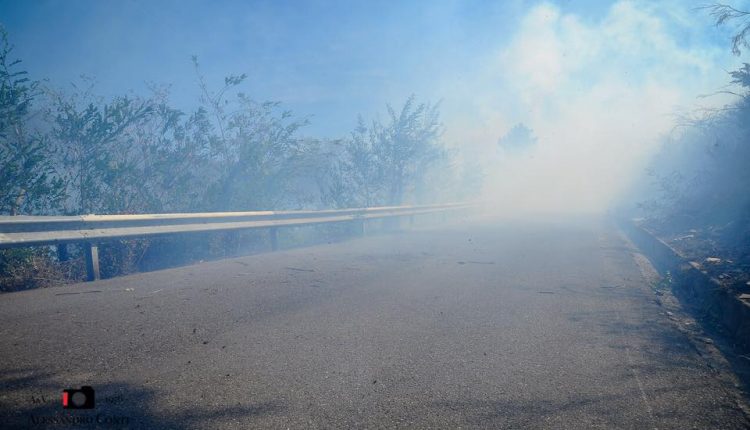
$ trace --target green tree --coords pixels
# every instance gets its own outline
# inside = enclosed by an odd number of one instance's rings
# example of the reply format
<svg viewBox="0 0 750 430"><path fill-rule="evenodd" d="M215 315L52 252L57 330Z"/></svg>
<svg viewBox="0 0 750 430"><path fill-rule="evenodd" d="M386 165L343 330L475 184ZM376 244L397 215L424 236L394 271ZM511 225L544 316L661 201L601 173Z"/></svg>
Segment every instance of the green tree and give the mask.
<svg viewBox="0 0 750 430"><path fill-rule="evenodd" d="M208 209L207 201L207 183L211 173L210 166L210 146L209 139L211 127L205 111L200 109L189 115L169 106L168 93L163 90L156 90L148 103L152 108L151 115L132 129L132 146L131 156L135 173L137 173L139 188L130 207L135 212L175 212L204 211Z"/></svg>
<svg viewBox="0 0 750 430"><path fill-rule="evenodd" d="M193 59L202 92L202 109L211 120L206 138L209 143L213 168L212 183L209 191L212 201L212 207L217 210L246 210L254 208L275 208L285 205L295 204L290 188L299 173L300 164L314 150L314 146L305 145L306 141L297 136L298 130L307 124L307 120L295 120L289 110L282 110L278 102L257 102L242 92L235 92L233 98L228 97L246 80L246 75L233 75L225 78L224 86L218 91L211 91L200 73L197 58Z"/></svg>
<svg viewBox="0 0 750 430"><path fill-rule="evenodd" d="M374 139L373 148L381 169L380 173L387 191L387 205L399 205L404 203L404 198L425 173L428 167L443 155L439 139L441 132L441 124L439 120L439 106L426 103L417 104L415 96L411 95L398 113L389 104L387 108L389 121L386 125L374 120L372 128Z"/></svg>
<svg viewBox="0 0 750 430"><path fill-rule="evenodd" d="M66 212L79 214L94 213L125 213L134 211L133 200L140 193L143 178L139 173L136 160L135 130L147 121L154 108L147 102L123 96L119 96L108 102L92 97L88 89L80 94L71 95L53 94L52 114L54 118L53 134L60 157L59 162L65 166L68 199Z"/></svg>
<svg viewBox="0 0 750 430"><path fill-rule="evenodd" d="M57 177L51 159L49 140L40 132L31 130L32 104L40 94L38 81L28 79L26 71L16 69L21 60L10 60L12 47L9 43L6 32L0 27L0 213L15 215L54 210L62 198L63 186L61 179Z"/></svg>
<svg viewBox="0 0 750 430"><path fill-rule="evenodd" d="M750 12L738 9L730 5L718 3L702 7L708 10L710 14L714 19L717 26L735 24L734 33L732 37L732 52L739 57L742 48L749 48L750 46L747 39L750 34Z"/></svg>
<svg viewBox="0 0 750 430"><path fill-rule="evenodd" d="M345 143L340 159L332 173L333 179L327 193L328 199L334 201L339 206L357 206L400 205L408 199L413 201L419 197L415 194L423 195L424 190L421 186L428 171L437 161L446 158L447 154L439 140L442 126L439 120L439 106L426 103L418 103L412 94L398 112L387 104L388 121L384 123L376 118L368 128L360 117L357 129L352 132L350 139Z"/></svg>
<svg viewBox="0 0 750 430"><path fill-rule="evenodd" d="M521 151L529 148L535 145L537 141L536 137L534 137L532 130L522 123L518 123L506 133L503 137L498 140L498 145L503 148L510 151Z"/></svg>
<svg viewBox="0 0 750 430"><path fill-rule="evenodd" d="M376 138L372 131L366 127L363 119L359 116L358 125L344 145L344 152L339 155L340 159L333 168L332 173L334 178L328 192L337 207L369 207L384 203L384 187L382 163L375 152L374 145Z"/></svg>

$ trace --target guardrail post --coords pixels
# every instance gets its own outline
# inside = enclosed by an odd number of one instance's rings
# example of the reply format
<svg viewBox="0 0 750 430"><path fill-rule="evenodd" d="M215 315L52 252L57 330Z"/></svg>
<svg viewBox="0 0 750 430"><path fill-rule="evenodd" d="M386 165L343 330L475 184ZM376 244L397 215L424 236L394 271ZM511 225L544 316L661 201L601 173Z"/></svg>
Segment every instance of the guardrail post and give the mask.
<svg viewBox="0 0 750 430"><path fill-rule="evenodd" d="M84 243L84 251L86 263L87 275L87 280L92 281L100 279L99 261L98 252L98 248L95 244L89 243Z"/></svg>
<svg viewBox="0 0 750 430"><path fill-rule="evenodd" d="M278 228L274 227L273 227L269 229L271 246L272 250L274 251L278 250L278 236L277 232Z"/></svg>
<svg viewBox="0 0 750 430"><path fill-rule="evenodd" d="M68 248L67 249L67 244L63 243L56 245L58 257L58 262L63 262L68 261L69 257Z"/></svg>
<svg viewBox="0 0 750 430"><path fill-rule="evenodd" d="M355 221L356 234L360 236L365 236L366 234L366 226L365 219L362 219Z"/></svg>

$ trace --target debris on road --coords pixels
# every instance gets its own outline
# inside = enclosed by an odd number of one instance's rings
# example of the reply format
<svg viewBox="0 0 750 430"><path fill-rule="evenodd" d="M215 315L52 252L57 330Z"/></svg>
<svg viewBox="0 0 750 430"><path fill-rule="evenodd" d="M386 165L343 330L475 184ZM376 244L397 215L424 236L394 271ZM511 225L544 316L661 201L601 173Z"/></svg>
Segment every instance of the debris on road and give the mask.
<svg viewBox="0 0 750 430"><path fill-rule="evenodd" d="M292 270L292 271L311 272L315 272L315 270L313 269L308 269L292 267L285 267L285 269Z"/></svg>

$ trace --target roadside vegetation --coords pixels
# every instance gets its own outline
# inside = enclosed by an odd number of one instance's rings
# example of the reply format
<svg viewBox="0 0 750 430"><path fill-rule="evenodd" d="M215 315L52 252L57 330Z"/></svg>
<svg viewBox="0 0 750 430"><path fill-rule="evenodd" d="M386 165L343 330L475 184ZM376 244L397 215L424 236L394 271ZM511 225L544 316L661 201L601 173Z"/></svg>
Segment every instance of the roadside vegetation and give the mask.
<svg viewBox="0 0 750 430"><path fill-rule="evenodd" d="M386 121L361 119L349 137L335 140L315 138L304 134L308 119L295 116L279 102L259 102L243 91L246 75L229 75L218 86L203 77L198 59L192 58L200 95L193 110L186 111L171 106L168 86L154 88L148 97L125 95L106 98L97 95L93 82L85 79L66 89L53 88L30 78L21 61L15 58L9 37L3 30L0 34L0 215L69 215L308 209L430 203L457 197L461 171L442 142L439 106L410 97L400 107L386 106ZM264 245L265 237L253 232L185 236L180 238L130 240L101 244L101 270L104 277L247 252ZM9 291L83 279L83 258L73 250L69 261L60 262L51 248L0 250L0 290ZM331 227L320 227L318 233L302 233L291 242L316 240L309 235L332 235Z"/></svg>
<svg viewBox="0 0 750 430"><path fill-rule="evenodd" d="M728 85L721 93L730 94L735 100L723 108L706 110L683 116L674 133L666 139L648 171L647 198L640 201L639 208L646 225L687 257L695 261L725 285L739 292L750 292L750 170L747 165L750 160L750 64L746 63L738 69L729 72L727 77ZM727 5L713 5L701 9L714 17L717 26L731 26L735 35L731 41L731 51L741 57L750 46L748 39L750 32L750 13Z"/></svg>

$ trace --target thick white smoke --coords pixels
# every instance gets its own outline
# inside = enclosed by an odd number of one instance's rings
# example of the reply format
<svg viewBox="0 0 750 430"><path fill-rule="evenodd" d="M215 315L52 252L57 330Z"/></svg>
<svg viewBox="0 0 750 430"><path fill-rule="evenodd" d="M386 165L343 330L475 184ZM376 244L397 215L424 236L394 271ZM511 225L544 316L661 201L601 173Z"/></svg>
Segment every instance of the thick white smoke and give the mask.
<svg viewBox="0 0 750 430"><path fill-rule="evenodd" d="M726 100L720 97L699 100L696 96L720 89L727 81L725 71L738 61L731 56L728 47L691 44L691 35L712 31L709 17L682 4L654 3L624 1L613 4L604 18L594 21L563 13L555 5L541 4L532 8L522 19L519 29L507 44L486 58L476 74L451 90L446 98L445 108L458 107L446 114L449 140L462 143L467 151L481 161L487 174L484 198L493 201L499 212L599 212L607 209L642 169L662 136L674 129L676 109L689 109L700 104L722 105ZM497 148L496 141L518 121L534 130L539 143L524 154L507 154Z"/></svg>

